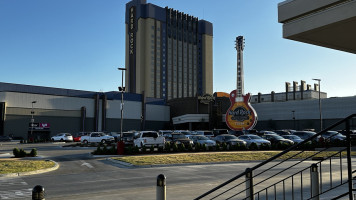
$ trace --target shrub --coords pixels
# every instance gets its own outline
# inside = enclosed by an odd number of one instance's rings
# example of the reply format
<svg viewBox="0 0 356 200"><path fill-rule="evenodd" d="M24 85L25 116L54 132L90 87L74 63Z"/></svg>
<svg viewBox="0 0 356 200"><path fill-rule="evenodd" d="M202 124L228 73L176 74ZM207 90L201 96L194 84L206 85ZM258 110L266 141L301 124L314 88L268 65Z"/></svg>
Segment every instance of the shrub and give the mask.
<svg viewBox="0 0 356 200"><path fill-rule="evenodd" d="M216 150L219 151L220 149L220 144L218 142L216 145Z"/></svg>
<svg viewBox="0 0 356 200"><path fill-rule="evenodd" d="M258 148L257 144L255 143L251 143L249 147L250 150L257 150Z"/></svg>
<svg viewBox="0 0 356 200"><path fill-rule="evenodd" d="M179 146L179 151L183 152L184 151L186 150L185 146L182 142Z"/></svg>
<svg viewBox="0 0 356 200"><path fill-rule="evenodd" d="M171 148L170 142L166 142L165 145L164 149L169 152Z"/></svg>
<svg viewBox="0 0 356 200"><path fill-rule="evenodd" d="M227 144L224 142L222 145L222 150L225 151L227 150Z"/></svg>
<svg viewBox="0 0 356 200"><path fill-rule="evenodd" d="M196 143L195 146L195 151L198 152L201 150L201 146L200 143Z"/></svg>
<svg viewBox="0 0 356 200"><path fill-rule="evenodd" d="M150 152L154 152L154 145L151 145L150 148Z"/></svg>
<svg viewBox="0 0 356 200"><path fill-rule="evenodd" d="M269 150L270 149L270 145L263 143L260 145L260 150Z"/></svg>
<svg viewBox="0 0 356 200"><path fill-rule="evenodd" d="M32 157L36 157L37 155L37 149L33 148L30 153L31 158Z"/></svg>
<svg viewBox="0 0 356 200"><path fill-rule="evenodd" d="M98 148L93 152L93 154L98 155L99 155L103 152L102 151L100 146L96 147Z"/></svg>
<svg viewBox="0 0 356 200"><path fill-rule="evenodd" d="M102 150L102 154L104 155L107 155L108 154L108 150L106 145L105 144Z"/></svg>
<svg viewBox="0 0 356 200"><path fill-rule="evenodd" d="M111 148L109 150L110 154L113 155L117 154L117 150L114 144L112 147L111 145ZM130 145L129 148L131 148L131 152L132 150L131 146Z"/></svg>
<svg viewBox="0 0 356 200"><path fill-rule="evenodd" d="M13 150L13 154L16 158L19 157L20 153L20 150L18 148L14 148Z"/></svg>
<svg viewBox="0 0 356 200"><path fill-rule="evenodd" d="M133 149L133 153L139 153L139 148L136 144L135 147Z"/></svg>
<svg viewBox="0 0 356 200"><path fill-rule="evenodd" d="M27 153L22 149L20 149L19 153L19 157L26 157L27 155Z"/></svg>
<svg viewBox="0 0 356 200"><path fill-rule="evenodd" d="M188 152L189 151L193 151L193 148L191 144L190 143L187 147Z"/></svg>
<svg viewBox="0 0 356 200"><path fill-rule="evenodd" d="M178 152L178 147L176 143L172 143L172 146L173 152Z"/></svg>
<svg viewBox="0 0 356 200"><path fill-rule="evenodd" d="M202 152L203 151L206 151L207 149L206 145L204 143L201 147Z"/></svg>
<svg viewBox="0 0 356 200"><path fill-rule="evenodd" d="M25 142L22 140L20 140L21 145L23 143Z"/></svg>

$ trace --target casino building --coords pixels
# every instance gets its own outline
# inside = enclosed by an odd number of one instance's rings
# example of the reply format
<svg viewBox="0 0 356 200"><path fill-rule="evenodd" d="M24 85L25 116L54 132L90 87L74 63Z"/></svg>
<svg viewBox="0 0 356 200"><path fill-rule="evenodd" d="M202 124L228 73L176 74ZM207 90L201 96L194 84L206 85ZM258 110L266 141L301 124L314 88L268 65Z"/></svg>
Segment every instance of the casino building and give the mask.
<svg viewBox="0 0 356 200"><path fill-rule="evenodd" d="M213 94L213 28L212 23L205 21L168 7L163 8L146 2L146 0L132 0L126 4L126 61L126 85L128 92L133 93L143 94L148 97L159 98L167 100L178 98L193 97L205 94Z"/></svg>

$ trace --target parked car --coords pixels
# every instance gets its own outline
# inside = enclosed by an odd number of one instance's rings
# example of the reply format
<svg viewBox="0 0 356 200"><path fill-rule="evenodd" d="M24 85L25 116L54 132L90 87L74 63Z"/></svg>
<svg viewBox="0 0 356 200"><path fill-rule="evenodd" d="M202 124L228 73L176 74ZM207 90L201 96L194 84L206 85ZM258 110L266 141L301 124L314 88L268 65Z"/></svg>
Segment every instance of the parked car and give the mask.
<svg viewBox="0 0 356 200"><path fill-rule="evenodd" d="M277 134L278 135L282 136L283 135L290 135L291 133L287 130L274 130L273 132Z"/></svg>
<svg viewBox="0 0 356 200"><path fill-rule="evenodd" d="M81 136L87 135L90 133L88 132L80 132L72 135L73 137L73 141L76 142L80 142L81 140Z"/></svg>
<svg viewBox="0 0 356 200"><path fill-rule="evenodd" d="M298 136L302 139L305 140L315 135L317 133L310 131L297 131L293 133L293 135L297 135ZM319 141L320 136L316 138L315 137L314 141Z"/></svg>
<svg viewBox="0 0 356 200"><path fill-rule="evenodd" d="M240 136L237 138L243 140L247 143L247 147L250 147L251 144L255 144L259 147L263 144L270 146L271 144L271 142L260 137L256 135L251 134L247 134L247 135Z"/></svg>
<svg viewBox="0 0 356 200"><path fill-rule="evenodd" d="M301 143L299 142L305 141L298 136L296 135L282 135L283 138L291 140L296 144Z"/></svg>
<svg viewBox="0 0 356 200"><path fill-rule="evenodd" d="M134 145L134 140L139 133L140 132L123 132L123 137L122 139L125 145L130 145L128 146Z"/></svg>
<svg viewBox="0 0 356 200"><path fill-rule="evenodd" d="M260 131L259 134L260 136L267 135L277 135L277 133L273 131Z"/></svg>
<svg viewBox="0 0 356 200"><path fill-rule="evenodd" d="M60 133L56 135L51 137L51 141L53 142L57 141L66 142L73 142L73 136L69 133Z"/></svg>
<svg viewBox="0 0 356 200"><path fill-rule="evenodd" d="M6 136L0 135L0 141L10 141L13 139L9 136Z"/></svg>
<svg viewBox="0 0 356 200"><path fill-rule="evenodd" d="M273 145L280 144L288 145L292 145L295 143L292 140L286 139L276 134L266 134L260 137L262 137L262 138L267 140L271 142L271 144L275 144Z"/></svg>
<svg viewBox="0 0 356 200"><path fill-rule="evenodd" d="M233 135L227 134L221 134L223 135L219 135L214 138L217 143L219 144L226 143L228 145L234 145L238 144L240 146L247 146L247 142L244 141Z"/></svg>
<svg viewBox="0 0 356 200"><path fill-rule="evenodd" d="M105 133L108 135L114 137L115 141L116 142L120 140L120 137L121 133L117 132L107 132L109 133Z"/></svg>
<svg viewBox="0 0 356 200"><path fill-rule="evenodd" d="M184 134L180 133L170 133L172 134L166 133L165 135L166 141L172 142L178 145L184 144L184 146L192 145L194 144L192 140L185 136Z"/></svg>
<svg viewBox="0 0 356 200"><path fill-rule="evenodd" d="M173 131L171 130L159 130L158 132L160 136L163 136L164 134L173 133Z"/></svg>
<svg viewBox="0 0 356 200"><path fill-rule="evenodd" d="M226 129L213 129L212 131L214 135L215 136L223 134L229 134L228 130Z"/></svg>
<svg viewBox="0 0 356 200"><path fill-rule="evenodd" d="M245 134L245 131L241 130L235 131L237 130L228 130L228 134L233 135L237 137Z"/></svg>
<svg viewBox="0 0 356 200"><path fill-rule="evenodd" d="M211 139L212 137L213 139L214 135L212 131L203 130L194 131L196 132L196 135L200 135L205 136Z"/></svg>
<svg viewBox="0 0 356 200"><path fill-rule="evenodd" d="M106 133L100 132L92 132L88 135L82 136L81 138L81 142L85 144L90 143L111 143L115 141L114 137L104 134Z"/></svg>
<svg viewBox="0 0 356 200"><path fill-rule="evenodd" d="M199 143L200 145L204 145L204 143L207 147L216 146L216 142L213 140L212 140L205 136L199 135L192 135L194 136L190 136L190 139L195 143L193 144L197 144Z"/></svg>
<svg viewBox="0 0 356 200"><path fill-rule="evenodd" d="M188 130L174 130L173 133L181 133L185 135L186 138L187 136L187 138L192 135L193 135L193 132Z"/></svg>
<svg viewBox="0 0 356 200"><path fill-rule="evenodd" d="M163 136L159 136L159 133L155 131L141 131L137 136L136 140L135 138L134 141L134 145L139 147L152 146L150 145L163 147L165 144L165 139Z"/></svg>
<svg viewBox="0 0 356 200"><path fill-rule="evenodd" d="M345 136L340 133L336 131L328 131L326 132L321 134L321 138L327 141L333 142L336 141L342 141L346 140L346 136Z"/></svg>

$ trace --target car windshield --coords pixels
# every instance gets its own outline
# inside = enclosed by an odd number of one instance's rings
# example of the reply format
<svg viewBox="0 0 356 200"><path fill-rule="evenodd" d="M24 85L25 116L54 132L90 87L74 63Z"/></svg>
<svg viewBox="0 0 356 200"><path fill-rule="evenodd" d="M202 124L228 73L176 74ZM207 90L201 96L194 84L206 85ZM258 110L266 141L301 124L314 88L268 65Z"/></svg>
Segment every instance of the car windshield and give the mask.
<svg viewBox="0 0 356 200"><path fill-rule="evenodd" d="M190 135L191 133L187 131L181 131L180 133L184 134L185 135Z"/></svg>
<svg viewBox="0 0 356 200"><path fill-rule="evenodd" d="M276 135L271 136L276 139L285 139L283 137Z"/></svg>
<svg viewBox="0 0 356 200"><path fill-rule="evenodd" d="M105 136L107 134L103 133L99 133L100 136Z"/></svg>
<svg viewBox="0 0 356 200"><path fill-rule="evenodd" d="M123 137L133 137L135 135L132 133L123 133Z"/></svg>
<svg viewBox="0 0 356 200"><path fill-rule="evenodd" d="M340 136L341 135L341 136L343 135L339 133L335 131L329 131L324 133L321 135L330 136Z"/></svg>
<svg viewBox="0 0 356 200"><path fill-rule="evenodd" d="M111 136L119 136L120 134L113 132L109 134L113 135Z"/></svg>
<svg viewBox="0 0 356 200"><path fill-rule="evenodd" d="M65 136L71 136L71 134L67 133L66 132Z"/></svg>
<svg viewBox="0 0 356 200"><path fill-rule="evenodd" d="M204 135L213 135L213 133L211 132L204 132Z"/></svg>
<svg viewBox="0 0 356 200"><path fill-rule="evenodd" d="M210 139L204 136L196 136L196 139L199 140L208 140Z"/></svg>
<svg viewBox="0 0 356 200"><path fill-rule="evenodd" d="M225 136L225 139L229 139L227 140L233 139L237 139L237 137L232 135L230 136Z"/></svg>
<svg viewBox="0 0 356 200"><path fill-rule="evenodd" d="M184 134L173 134L172 137L174 139L185 139L186 138Z"/></svg>
<svg viewBox="0 0 356 200"><path fill-rule="evenodd" d="M248 136L252 139L263 139L261 137L253 135Z"/></svg>

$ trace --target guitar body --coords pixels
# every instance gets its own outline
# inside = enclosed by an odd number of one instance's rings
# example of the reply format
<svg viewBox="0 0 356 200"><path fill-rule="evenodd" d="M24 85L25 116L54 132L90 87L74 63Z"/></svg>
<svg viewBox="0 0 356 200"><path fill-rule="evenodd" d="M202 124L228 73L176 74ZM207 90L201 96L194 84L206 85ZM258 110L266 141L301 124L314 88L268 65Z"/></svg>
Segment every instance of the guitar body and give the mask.
<svg viewBox="0 0 356 200"><path fill-rule="evenodd" d="M257 114L253 107L251 106L250 101L250 94L238 96L236 90L234 90L230 93L230 97L231 105L227 111L225 119L226 119L226 123L230 129L235 130L248 130L253 129L257 122Z"/></svg>

